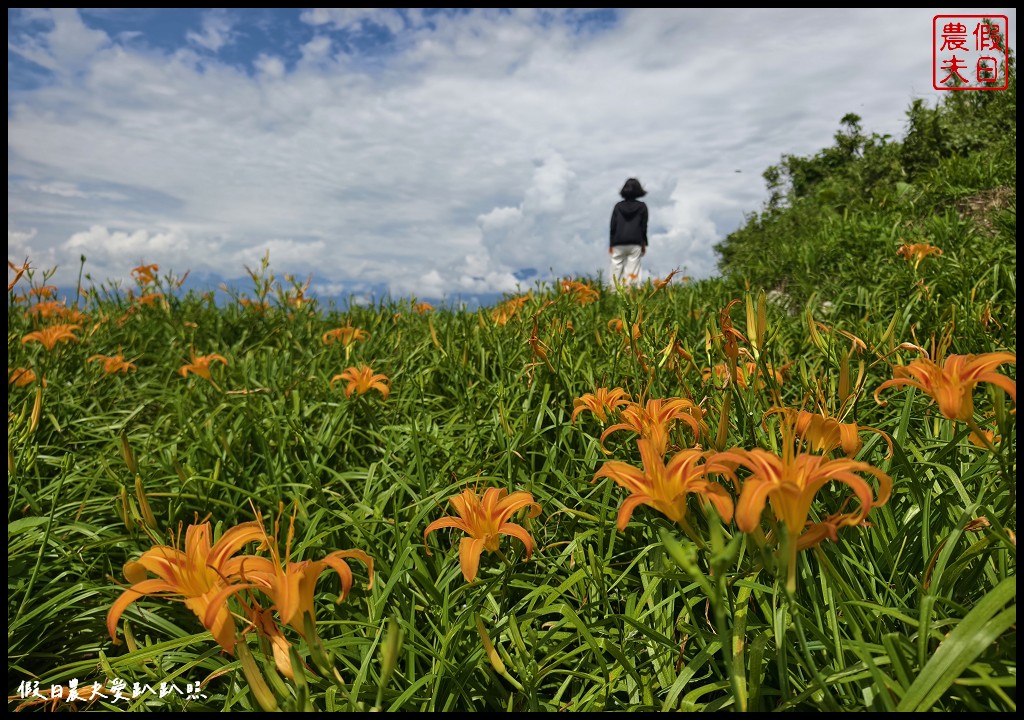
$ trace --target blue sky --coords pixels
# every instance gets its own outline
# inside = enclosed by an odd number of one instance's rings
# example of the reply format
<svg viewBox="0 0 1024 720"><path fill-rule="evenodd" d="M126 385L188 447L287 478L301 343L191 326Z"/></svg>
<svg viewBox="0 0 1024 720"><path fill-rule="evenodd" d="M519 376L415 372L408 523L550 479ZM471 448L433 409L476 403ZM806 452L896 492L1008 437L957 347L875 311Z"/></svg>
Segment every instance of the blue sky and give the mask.
<svg viewBox="0 0 1024 720"><path fill-rule="evenodd" d="M912 99L937 100L932 84L932 16L979 13L963 9L423 10L367 9L8 9L8 257L41 269L56 268L54 283L74 286L82 254L94 281L130 281L130 269L143 262L215 282L243 278L268 252L272 271L313 277L314 292L354 297L375 293L434 298L512 292L537 280L595 274L606 269L608 220L624 179L637 176L647 189L652 224L644 272L660 277L675 269L698 279L716 274L714 245L760 208L766 197L762 172L785 154L806 155L831 144L843 114L858 113L864 130L901 138ZM1009 47L1016 48L1015 8L985 8L984 13L1009 16Z"/></svg>

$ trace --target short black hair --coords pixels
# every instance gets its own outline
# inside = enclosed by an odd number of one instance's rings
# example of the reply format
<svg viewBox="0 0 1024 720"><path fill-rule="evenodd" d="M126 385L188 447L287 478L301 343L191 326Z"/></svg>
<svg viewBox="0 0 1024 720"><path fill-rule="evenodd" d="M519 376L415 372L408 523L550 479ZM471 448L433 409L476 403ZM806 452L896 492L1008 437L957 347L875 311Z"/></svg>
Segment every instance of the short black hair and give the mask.
<svg viewBox="0 0 1024 720"><path fill-rule="evenodd" d="M627 200L633 200L645 196L646 192L636 178L628 178L620 191L620 195Z"/></svg>

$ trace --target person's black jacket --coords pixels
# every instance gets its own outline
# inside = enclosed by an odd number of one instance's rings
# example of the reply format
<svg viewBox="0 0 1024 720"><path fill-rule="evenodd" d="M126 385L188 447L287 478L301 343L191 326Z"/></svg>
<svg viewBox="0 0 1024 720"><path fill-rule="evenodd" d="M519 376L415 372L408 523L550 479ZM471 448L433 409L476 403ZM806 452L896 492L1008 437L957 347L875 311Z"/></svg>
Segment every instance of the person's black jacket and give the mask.
<svg viewBox="0 0 1024 720"><path fill-rule="evenodd" d="M612 213L610 227L610 246L627 245L639 245L645 249L647 245L648 208L644 202L637 200L622 200L615 205Z"/></svg>

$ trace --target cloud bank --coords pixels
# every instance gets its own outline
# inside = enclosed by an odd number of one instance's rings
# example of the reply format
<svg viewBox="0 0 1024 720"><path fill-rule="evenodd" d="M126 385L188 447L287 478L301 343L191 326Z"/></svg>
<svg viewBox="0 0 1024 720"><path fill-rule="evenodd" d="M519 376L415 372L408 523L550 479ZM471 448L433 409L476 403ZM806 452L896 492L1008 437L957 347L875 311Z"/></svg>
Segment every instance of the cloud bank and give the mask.
<svg viewBox="0 0 1024 720"><path fill-rule="evenodd" d="M9 10L8 256L57 270L56 282L74 284L82 255L93 279L125 279L139 262L229 279L241 277L269 251L272 270L316 278L315 287L358 294L372 287L422 297L515 290L521 278L595 275L606 268L608 220L623 180L635 176L647 187L652 225L644 272L660 277L677 268L695 278L716 273L714 245L761 207L766 195L761 173L784 154L810 154L830 144L844 113L858 113L865 131L901 137L910 101L939 96L931 87L931 10L479 10L311 9L299 11Z"/></svg>

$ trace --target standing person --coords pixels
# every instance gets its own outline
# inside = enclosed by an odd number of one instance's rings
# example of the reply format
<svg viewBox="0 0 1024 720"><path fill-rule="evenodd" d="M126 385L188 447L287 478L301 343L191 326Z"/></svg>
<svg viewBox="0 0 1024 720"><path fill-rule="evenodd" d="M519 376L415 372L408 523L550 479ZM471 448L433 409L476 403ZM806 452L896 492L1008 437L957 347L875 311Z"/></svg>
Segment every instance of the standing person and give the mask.
<svg viewBox="0 0 1024 720"><path fill-rule="evenodd" d="M637 198L645 196L646 192L636 178L628 178L619 193L623 199L615 205L611 216L609 253L611 258L611 282L613 287L624 283L635 287L639 282L641 257L645 255L647 246L648 207Z"/></svg>

